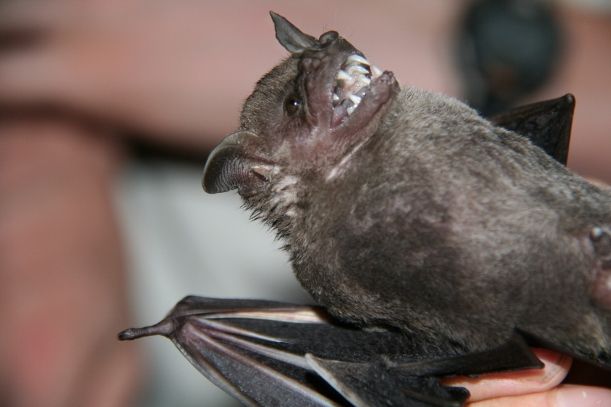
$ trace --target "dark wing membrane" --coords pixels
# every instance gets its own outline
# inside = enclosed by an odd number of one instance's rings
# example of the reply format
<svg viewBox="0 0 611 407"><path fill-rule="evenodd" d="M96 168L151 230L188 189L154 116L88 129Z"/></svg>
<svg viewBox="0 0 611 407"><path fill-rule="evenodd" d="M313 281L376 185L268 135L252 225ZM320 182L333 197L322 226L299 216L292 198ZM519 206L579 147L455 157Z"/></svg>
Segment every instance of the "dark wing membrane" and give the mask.
<svg viewBox="0 0 611 407"><path fill-rule="evenodd" d="M330 385L355 406L361 407L381 405L386 406L397 406L424 407L428 406L451 407L460 407L469 395L467 390L442 387L437 377L416 376L408 374L404 376L390 370L385 365L377 363L356 363L322 359L309 354L306 358L317 374L326 380Z"/></svg>
<svg viewBox="0 0 611 407"><path fill-rule="evenodd" d="M527 347L517 339L501 349L472 355L448 355L448 351L426 349L404 333L388 330L365 330L342 324L332 319L323 308L257 300L234 300L188 297L176 305L173 311L161 322L150 327L128 329L119 335L120 339L129 339L158 334L170 338L192 364L211 381L247 405L320 406L342 405L429 406L459 406L467 395L464 391L442 387L436 377L452 374L469 374L541 366Z"/></svg>
<svg viewBox="0 0 611 407"><path fill-rule="evenodd" d="M501 127L513 131L530 139L532 143L541 148L565 166L567 162L572 122L575 103L574 95L568 94L559 98L531 104L515 108L507 112L490 117L491 121Z"/></svg>
<svg viewBox="0 0 611 407"><path fill-rule="evenodd" d="M532 352L522 337L516 333L505 344L493 349L475 353L429 359L422 359L409 362L398 363L390 369L398 374L406 375L428 376L473 375L494 372L520 370L530 368L542 368L543 364Z"/></svg>
<svg viewBox="0 0 611 407"><path fill-rule="evenodd" d="M298 333L293 331L320 324L326 324L316 308L267 301L249 300L226 300L197 297L187 297L176 305L163 321L150 327L129 329L120 334L120 339L134 339L139 337L158 334L169 337L186 358L208 379L246 405L256 406L279 405L291 407L304 406L325 406L350 405L314 374L310 370L302 354L295 352L287 352L282 345L285 339L258 328L269 323L286 328L277 333L298 337Z"/></svg>
<svg viewBox="0 0 611 407"><path fill-rule="evenodd" d="M334 401L316 388L315 383L309 383L307 379L308 372L302 367L298 357L294 357L294 364L279 362L288 355L274 355L275 349L269 348L260 354L255 350L246 350L233 340L225 341L222 335L217 335L194 324L187 323L170 338L192 364L205 376L214 383L247 405L280 405L292 407L305 406L332 406L341 404Z"/></svg>

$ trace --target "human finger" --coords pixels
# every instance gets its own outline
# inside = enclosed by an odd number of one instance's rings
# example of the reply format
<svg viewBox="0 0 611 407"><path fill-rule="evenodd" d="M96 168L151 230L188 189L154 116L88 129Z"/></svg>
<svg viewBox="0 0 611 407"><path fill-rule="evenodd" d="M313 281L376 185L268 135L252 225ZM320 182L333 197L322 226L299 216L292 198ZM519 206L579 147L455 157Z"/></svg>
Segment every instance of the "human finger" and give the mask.
<svg viewBox="0 0 611 407"><path fill-rule="evenodd" d="M545 391L556 386L565 378L573 360L568 356L544 349L532 349L545 366L541 369L531 369L519 371L487 374L476 377L457 377L447 381L446 384L467 388L471 394L470 401L476 401Z"/></svg>
<svg viewBox="0 0 611 407"><path fill-rule="evenodd" d="M470 404L469 407L572 407L576 406L583 407L599 407L611 405L611 390L597 387L567 385L563 385L549 391L535 393L524 395L486 400Z"/></svg>

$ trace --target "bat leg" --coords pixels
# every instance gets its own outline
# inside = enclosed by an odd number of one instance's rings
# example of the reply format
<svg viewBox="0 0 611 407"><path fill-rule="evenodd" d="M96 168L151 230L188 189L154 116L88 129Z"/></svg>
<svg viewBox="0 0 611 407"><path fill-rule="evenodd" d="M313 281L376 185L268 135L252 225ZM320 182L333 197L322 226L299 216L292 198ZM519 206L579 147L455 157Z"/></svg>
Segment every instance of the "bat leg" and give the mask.
<svg viewBox="0 0 611 407"><path fill-rule="evenodd" d="M354 406L358 407L375 406L395 406L418 407L430 406L449 407L460 407L469 395L465 389L443 387L437 378L406 375L398 375L382 363L355 363L324 359L307 353L306 359L313 370Z"/></svg>
<svg viewBox="0 0 611 407"><path fill-rule="evenodd" d="M611 371L611 352L607 349L599 349L598 352L593 350L590 348L582 348L567 346L567 343L559 343L549 339L526 328L520 330L524 336L528 339L529 344L534 347L539 347L548 349L565 354L586 363L586 364L596 366L603 369Z"/></svg>
<svg viewBox="0 0 611 407"><path fill-rule="evenodd" d="M486 373L504 371L512 371L528 369L542 368L545 366L535 355L527 344L523 336L515 332L508 342L494 349L457 357L456 363L457 369L453 374L464 375L476 375Z"/></svg>
<svg viewBox="0 0 611 407"><path fill-rule="evenodd" d="M387 406L461 406L470 394L462 388L443 387L440 383L438 377L456 375L475 375L493 372L518 370L543 367L543 365L532 352L521 335L516 333L503 345L490 350L471 354L423 360L406 363L394 364L390 361L388 366L382 363L359 363L325 359L311 354L306 354L306 359L315 372L330 384L334 389L355 406L364 406L379 405L382 399Z"/></svg>
<svg viewBox="0 0 611 407"><path fill-rule="evenodd" d="M504 371L511 371L544 367L543 363L536 357L520 334L515 333L506 343L493 349L474 353L443 358L428 359L398 364L391 369L397 372L406 372L411 375L426 376L478 375L480 374Z"/></svg>
<svg viewBox="0 0 611 407"><path fill-rule="evenodd" d="M562 97L519 107L512 109L507 112L496 115L489 118L492 122L499 126L528 138L534 144L539 147L563 165L567 162L573 114L575 105L574 95L568 94Z"/></svg>

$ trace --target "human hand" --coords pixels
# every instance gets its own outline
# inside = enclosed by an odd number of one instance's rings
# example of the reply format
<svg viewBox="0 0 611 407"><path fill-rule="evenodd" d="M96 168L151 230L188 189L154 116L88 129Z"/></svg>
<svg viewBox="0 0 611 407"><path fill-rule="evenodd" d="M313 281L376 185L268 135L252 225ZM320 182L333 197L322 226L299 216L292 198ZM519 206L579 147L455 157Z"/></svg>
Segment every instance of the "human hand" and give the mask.
<svg viewBox="0 0 611 407"><path fill-rule="evenodd" d="M126 278L113 211L113 179L120 157L109 138L97 137L79 126L55 121L32 120L0 124L0 326L4 327L0 340L0 405L10 407L77 407L131 406L139 374L139 365L135 347L128 347L115 341L115 332L127 324Z"/></svg>
<svg viewBox="0 0 611 407"><path fill-rule="evenodd" d="M332 28L340 30L382 66L392 67L399 78L417 78L421 87L447 91L449 66L443 65L434 51L444 45L445 37L440 34L441 27L447 27L453 16L461 7L460 3L395 2L392 7L380 7L374 3L355 4L349 0L313 0L307 3L272 1L208 1L126 0L122 1L36 0L8 0L0 3L0 104L15 105L50 104L102 119L105 124L119 124L161 141L187 146L212 147L222 136L236 127L240 106L260 76L288 54L273 40L274 30L268 12L274 10L287 15L299 16L299 26L316 35ZM11 38L28 32L34 34L32 39L9 48ZM398 52L388 38L401 39L402 52ZM367 29L360 29L359 21L367 21Z"/></svg>
<svg viewBox="0 0 611 407"><path fill-rule="evenodd" d="M52 105L68 109L165 139L171 134L174 138L171 142L184 145L211 146L236 123L241 103L259 76L282 56L281 47L269 47L267 51L258 49L243 39L255 36L259 30L267 36L272 33L267 11L253 14L249 10L254 6L244 2L141 1L131 0L121 2L60 0L52 2L33 0L2 2L0 6L0 103L15 105ZM31 32L30 39L10 48L11 39Z"/></svg>
<svg viewBox="0 0 611 407"><path fill-rule="evenodd" d="M514 372L487 374L474 378L458 377L447 380L444 384L465 387L470 391L469 407L567 407L576 406L585 407L594 406L598 407L611 405L611 390L598 387L562 384L572 364L572 359L565 355L542 349L534 349L535 354L546 365L541 369L532 369Z"/></svg>

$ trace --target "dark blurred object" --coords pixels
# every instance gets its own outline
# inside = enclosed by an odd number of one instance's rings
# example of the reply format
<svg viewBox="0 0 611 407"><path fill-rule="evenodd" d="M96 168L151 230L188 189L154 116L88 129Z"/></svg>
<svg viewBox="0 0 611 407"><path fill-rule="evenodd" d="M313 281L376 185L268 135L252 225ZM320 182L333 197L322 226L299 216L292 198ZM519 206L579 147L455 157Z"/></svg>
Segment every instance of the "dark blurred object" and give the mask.
<svg viewBox="0 0 611 407"><path fill-rule="evenodd" d="M549 3L535 0L476 0L468 6L459 25L459 31L457 37L457 60L464 83L464 96L469 104L485 115L492 115L510 108L521 99L541 86L548 80L560 58L563 42L562 30Z"/></svg>
<svg viewBox="0 0 611 407"><path fill-rule="evenodd" d="M611 380L611 371L577 360L574 360L570 372L563 382L568 384L577 385L609 387Z"/></svg>

